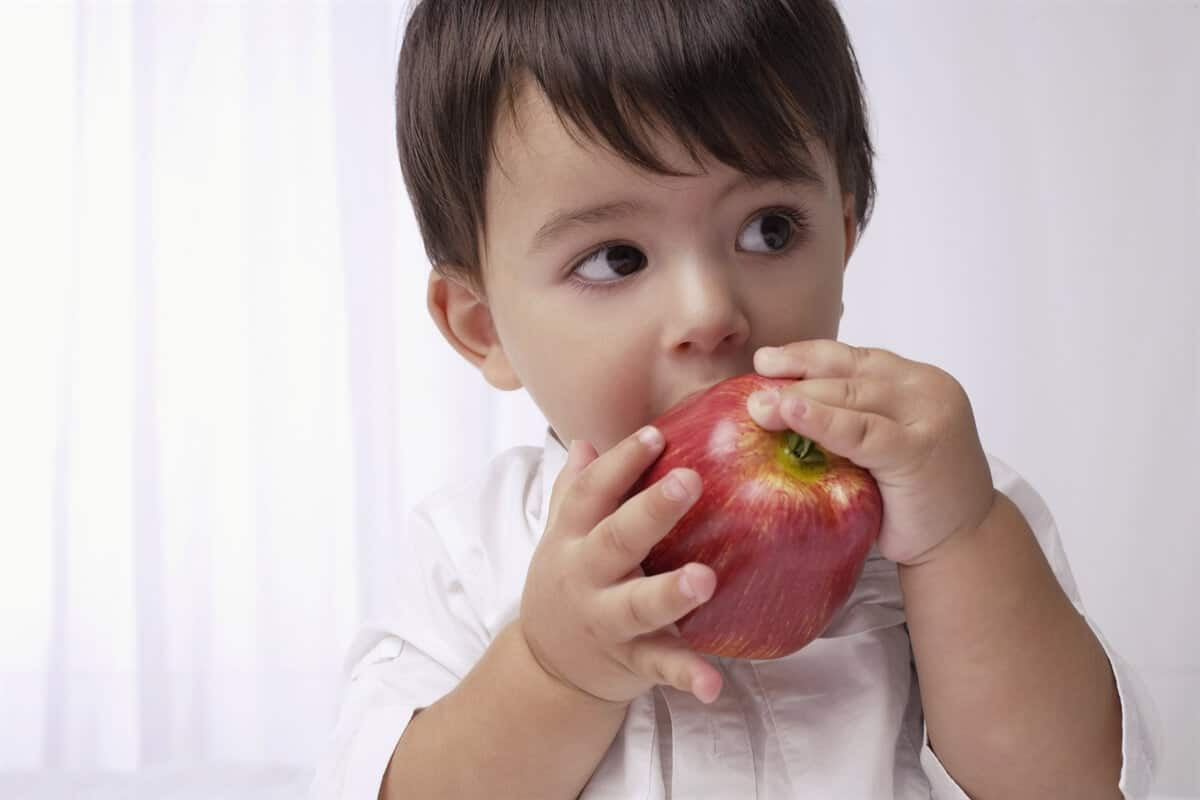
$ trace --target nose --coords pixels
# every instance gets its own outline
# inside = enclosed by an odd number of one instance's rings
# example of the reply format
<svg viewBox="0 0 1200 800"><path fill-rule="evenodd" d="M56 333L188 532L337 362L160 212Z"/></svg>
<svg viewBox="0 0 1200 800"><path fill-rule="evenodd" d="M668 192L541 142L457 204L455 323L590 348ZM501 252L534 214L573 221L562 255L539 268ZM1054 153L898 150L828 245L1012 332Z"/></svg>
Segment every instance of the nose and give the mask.
<svg viewBox="0 0 1200 800"><path fill-rule="evenodd" d="M672 295L676 300L667 310L667 324L664 331L669 349L678 352L697 351L703 353L712 353L722 349L731 350L744 343L749 337L750 325L743 303L737 292L736 282L725 265L697 261L680 264L677 270Z"/></svg>

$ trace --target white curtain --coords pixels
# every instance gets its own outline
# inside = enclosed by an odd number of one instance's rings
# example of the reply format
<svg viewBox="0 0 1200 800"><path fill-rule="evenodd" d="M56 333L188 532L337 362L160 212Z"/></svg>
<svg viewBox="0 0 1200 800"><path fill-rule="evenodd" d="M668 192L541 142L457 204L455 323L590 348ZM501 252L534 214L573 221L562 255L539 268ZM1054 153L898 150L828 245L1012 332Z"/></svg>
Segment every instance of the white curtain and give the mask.
<svg viewBox="0 0 1200 800"><path fill-rule="evenodd" d="M512 444L540 443L544 423L524 393L496 394L442 342L423 310L426 265L399 174L393 142L392 82L407 0L378 3L0 3L0 381L0 769L135 768L162 763L228 761L312 764L333 724L339 663L357 621L378 606L392 570L391 535L415 500ZM1156 692L1170 739L1164 787L1200 793L1186 743L1200 735L1200 623L1190 593L1200 556L1198 393L1200 176L1200 6L1190 2L845 2L841 4L866 77L879 153L879 210L849 270L842 340L884 347L949 369L970 391L986 447L1028 476L1054 509L1088 607Z"/></svg>
<svg viewBox="0 0 1200 800"><path fill-rule="evenodd" d="M449 474L482 461L504 442L540 441L540 422L530 409L520 430L520 395L497 405L471 370L457 367L423 312L425 267L403 193L393 143L392 85L404 7L395 4L91 4L6 5L3 10L4 183L3 398L0 461L4 548L0 569L0 769L27 766L128 768L179 759L308 762L317 753L333 719L338 664L356 622L375 602L388 576L388 537L412 502Z"/></svg>

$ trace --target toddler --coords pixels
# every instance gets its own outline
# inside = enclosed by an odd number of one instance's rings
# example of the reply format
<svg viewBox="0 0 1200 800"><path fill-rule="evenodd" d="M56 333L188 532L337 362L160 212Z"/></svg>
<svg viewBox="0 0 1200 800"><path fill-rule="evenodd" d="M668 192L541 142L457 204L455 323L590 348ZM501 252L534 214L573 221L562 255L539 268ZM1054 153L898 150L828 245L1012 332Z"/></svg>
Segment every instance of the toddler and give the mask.
<svg viewBox="0 0 1200 800"><path fill-rule="evenodd" d="M1113 798L1146 796L1154 763L1137 681L1085 615L1052 518L1040 496L1015 471L984 452L964 388L946 371L883 349L838 342L844 273L874 204L872 149L859 70L842 20L831 0L423 0L411 14L399 60L396 105L400 162L430 261L427 308L448 342L498 390L526 389L549 423L543 448L516 447L419 504L399 537L403 565L386 615L366 626L351 647L339 723L314 785L318 796L333 798L848 798ZM714 570L701 563L646 577L639 563L705 490L697 472L683 467L634 495L630 489L665 446L651 420L686 396L751 370L788 381L783 390L751 396L748 410L764 429L795 431L873 472L884 499L883 527L850 599L818 639L789 657L761 661L711 657L689 649L672 624L718 592Z"/></svg>

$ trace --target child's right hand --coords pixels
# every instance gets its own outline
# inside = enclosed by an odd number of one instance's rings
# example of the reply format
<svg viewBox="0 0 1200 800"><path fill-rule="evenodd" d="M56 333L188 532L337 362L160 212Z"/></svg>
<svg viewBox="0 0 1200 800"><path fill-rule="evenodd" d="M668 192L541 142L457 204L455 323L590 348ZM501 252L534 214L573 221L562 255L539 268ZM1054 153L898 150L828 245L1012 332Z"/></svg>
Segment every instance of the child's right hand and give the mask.
<svg viewBox="0 0 1200 800"><path fill-rule="evenodd" d="M712 596L717 577L711 568L695 562L668 573L646 577L639 564L700 496L701 480L695 470L677 469L622 504L623 496L662 450L662 435L649 427L622 441L601 456L587 442L575 441L553 488L546 529L531 560L522 597L519 626L534 657L548 674L566 685L606 701L626 703L656 684L669 684L709 704L720 694L721 673L679 638L672 623ZM682 488L684 496L673 498L666 490L674 484Z"/></svg>

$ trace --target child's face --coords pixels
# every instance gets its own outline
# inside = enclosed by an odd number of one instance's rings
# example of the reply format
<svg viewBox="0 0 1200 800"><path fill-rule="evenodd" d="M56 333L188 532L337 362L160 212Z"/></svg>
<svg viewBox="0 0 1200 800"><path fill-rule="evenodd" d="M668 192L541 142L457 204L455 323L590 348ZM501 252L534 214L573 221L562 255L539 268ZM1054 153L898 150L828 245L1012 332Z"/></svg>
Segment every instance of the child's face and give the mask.
<svg viewBox="0 0 1200 800"><path fill-rule="evenodd" d="M666 163L698 177L671 178L648 173L597 146L576 144L540 92L526 89L518 106L519 130L506 118L496 129L496 155L488 174L486 204L488 233L483 254L489 308L504 360L538 405L563 443L582 437L602 452L690 393L750 370L757 347L813 338L836 338L842 310L843 273L854 242L853 198L841 195L834 166L822 145L810 145L824 186L741 182L745 175L714 160L699 170L676 141L655 140ZM538 231L561 213L620 203L630 204L589 220L559 227L539 242ZM806 228L788 221L790 208L807 217Z"/></svg>

